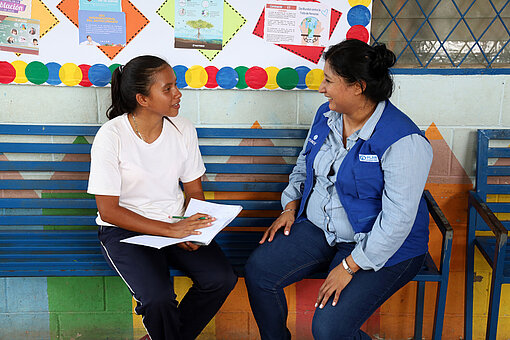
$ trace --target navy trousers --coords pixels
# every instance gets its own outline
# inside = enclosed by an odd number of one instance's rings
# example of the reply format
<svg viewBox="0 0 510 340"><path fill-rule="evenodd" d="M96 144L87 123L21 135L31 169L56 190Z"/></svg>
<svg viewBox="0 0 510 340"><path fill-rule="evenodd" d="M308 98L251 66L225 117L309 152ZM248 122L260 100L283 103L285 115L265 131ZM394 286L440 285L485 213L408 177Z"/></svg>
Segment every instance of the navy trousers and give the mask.
<svg viewBox="0 0 510 340"><path fill-rule="evenodd" d="M106 260L125 282L134 298L137 302L136 313L143 316L143 323L149 335L152 340L161 340L165 339L180 340L195 339L217 312L237 282L237 276L234 272L228 260L220 248L214 241L208 246L202 246L197 250L192 252L184 250L176 246L169 246L161 249L118 242L132 236L140 235L138 233L114 227L100 226L98 234ZM168 272L170 266L186 273L194 283L182 300L178 304L173 287L173 279Z"/></svg>
<svg viewBox="0 0 510 340"><path fill-rule="evenodd" d="M317 272L331 270L341 263L342 259L348 256L354 248L355 243L339 243L332 247L326 241L323 231L307 220L293 225L287 237L279 230L272 242L266 242L258 247L251 255L246 266L246 281L251 307L257 323L262 340L289 340L291 335L286 325L288 311L283 288ZM378 307L399 289L416 276L424 262L425 255L421 255L392 266L384 267L378 271L370 270L359 270L341 293L336 307L331 305L332 297L322 309L316 308L312 323L312 332L315 340L356 339L371 339L368 335L359 329L363 324Z"/></svg>

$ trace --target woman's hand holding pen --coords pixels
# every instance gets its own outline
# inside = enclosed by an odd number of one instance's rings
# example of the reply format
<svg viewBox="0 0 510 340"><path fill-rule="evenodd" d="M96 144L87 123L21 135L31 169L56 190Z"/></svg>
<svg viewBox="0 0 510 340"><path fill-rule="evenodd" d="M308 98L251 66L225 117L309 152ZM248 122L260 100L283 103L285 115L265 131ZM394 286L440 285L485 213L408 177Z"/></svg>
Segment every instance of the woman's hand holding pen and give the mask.
<svg viewBox="0 0 510 340"><path fill-rule="evenodd" d="M164 236L178 238L182 238L191 235L199 235L202 233L196 229L198 229L209 227L215 219L215 218L206 214L197 213L187 218L183 219L178 222L174 223L168 223L167 226L168 226Z"/></svg>

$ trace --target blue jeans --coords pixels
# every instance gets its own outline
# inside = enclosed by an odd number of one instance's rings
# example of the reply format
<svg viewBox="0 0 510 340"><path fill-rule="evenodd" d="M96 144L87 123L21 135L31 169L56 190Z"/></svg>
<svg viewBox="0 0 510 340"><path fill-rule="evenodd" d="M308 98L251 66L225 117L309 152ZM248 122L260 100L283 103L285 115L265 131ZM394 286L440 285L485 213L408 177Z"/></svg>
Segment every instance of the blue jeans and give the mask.
<svg viewBox="0 0 510 340"><path fill-rule="evenodd" d="M326 241L323 231L307 220L293 225L288 237L279 231L272 242L266 242L258 247L251 255L246 265L246 281L251 307L257 323L262 340L277 339L290 339L291 335L286 325L288 311L283 288L317 272L331 270L341 263L342 259L350 255L356 243L339 243L332 247ZM341 293L337 305L333 307L330 299L323 309L316 308L312 323L312 332L315 339L371 339L360 328L373 312L398 290L415 277L424 262L425 254L379 270L359 270Z"/></svg>

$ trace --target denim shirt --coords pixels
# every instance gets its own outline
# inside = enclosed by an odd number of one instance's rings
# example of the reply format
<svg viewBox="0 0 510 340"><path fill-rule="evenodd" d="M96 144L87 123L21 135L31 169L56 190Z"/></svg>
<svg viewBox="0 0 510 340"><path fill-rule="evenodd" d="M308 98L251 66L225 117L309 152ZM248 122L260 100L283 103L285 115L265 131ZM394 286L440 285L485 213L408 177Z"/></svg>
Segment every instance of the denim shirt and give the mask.
<svg viewBox="0 0 510 340"><path fill-rule="evenodd" d="M432 160L432 149L429 143L421 136L414 134L402 138L390 146L382 156L381 161L385 184L382 200L382 210L377 218L371 231L367 233L355 233L348 219L346 212L341 203L334 184L341 164L350 149L359 138L369 139L386 106L384 100L377 105L375 111L362 128L347 138L345 148L342 140L343 115L333 111L323 113L331 130L313 163L315 183L307 203L306 214L308 220L324 231L327 242L332 246L336 243L345 242L355 242L356 246L351 254L357 265L366 270L377 270L383 267L386 262L401 246L412 228L416 215L420 198L425 185ZM281 202L284 208L289 202L302 198L301 185L306 179L305 159L301 151L295 167L289 178L289 184L282 194Z"/></svg>

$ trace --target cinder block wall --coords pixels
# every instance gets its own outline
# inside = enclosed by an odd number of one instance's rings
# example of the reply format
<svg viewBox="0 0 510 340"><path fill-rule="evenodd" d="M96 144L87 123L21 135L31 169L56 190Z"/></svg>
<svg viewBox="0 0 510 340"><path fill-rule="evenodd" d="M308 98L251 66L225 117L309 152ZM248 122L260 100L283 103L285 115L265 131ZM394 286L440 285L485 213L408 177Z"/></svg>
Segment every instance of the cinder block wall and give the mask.
<svg viewBox="0 0 510 340"><path fill-rule="evenodd" d="M510 75L486 76L396 75L395 80L395 91L391 101L410 116L427 134L434 148L434 160L427 187L433 194L455 229L452 263L443 339L457 339L463 335L465 245L467 192L474 185L477 128L510 128ZM139 337L145 333L137 316L132 316L132 302L128 292L119 278L0 278L0 338L50 339L95 339L118 338L127 339ZM198 126L227 126L250 127L257 121L263 128L278 127L309 127L317 108L325 99L321 94L311 91L183 90L180 114L188 118ZM0 85L0 121L4 123L83 124L99 124L106 121L105 112L109 104L109 88L60 87L20 85ZM257 338L257 331L247 303L242 279L232 296L202 337L224 339ZM393 339L406 338L412 335L414 308L414 287L411 283L383 306L372 320L369 329L380 337ZM292 329L300 339L312 338L306 323L310 318L316 293L316 282L308 281L289 289ZM491 271L477 258L476 267L478 280L475 284L475 338L483 338ZM505 286L500 316L500 338L510 338L510 304L504 302L510 298L510 290ZM426 330L431 328L435 288L433 284L427 284L428 302L425 313ZM439 236L432 233L430 248L437 253ZM178 281L179 289L185 290L188 281ZM430 338L430 331L425 331L425 336Z"/></svg>

